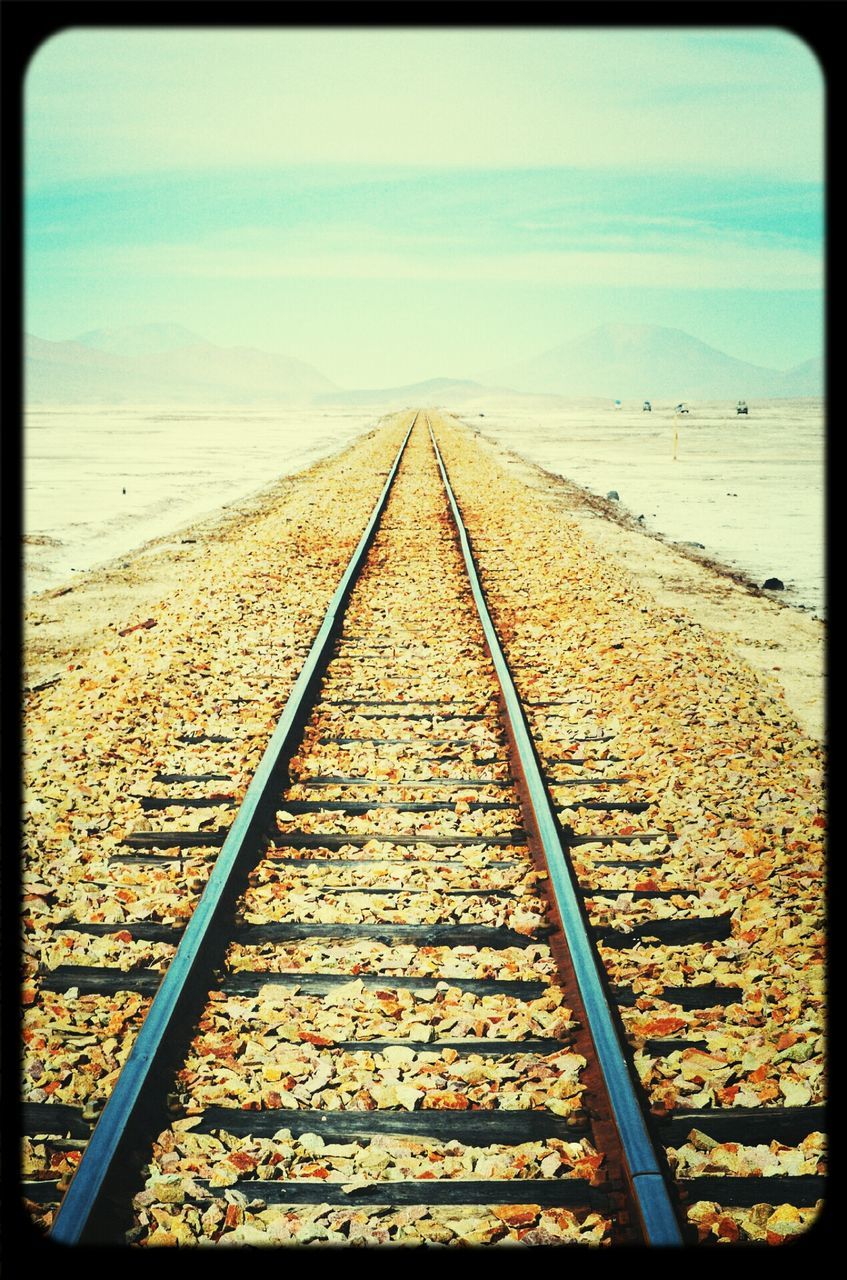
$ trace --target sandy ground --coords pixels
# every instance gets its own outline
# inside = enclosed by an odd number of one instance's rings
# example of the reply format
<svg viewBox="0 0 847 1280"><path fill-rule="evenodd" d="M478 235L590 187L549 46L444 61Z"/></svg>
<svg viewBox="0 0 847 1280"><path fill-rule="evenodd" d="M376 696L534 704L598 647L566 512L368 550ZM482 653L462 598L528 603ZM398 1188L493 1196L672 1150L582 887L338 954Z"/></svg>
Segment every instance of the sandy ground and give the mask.
<svg viewBox="0 0 847 1280"><path fill-rule="evenodd" d="M703 543L708 555L760 584L775 576L785 583L780 602L803 608L817 618L825 618L824 548L825 532L825 411L821 399L756 402L751 419L736 418L732 405L711 402L695 405L687 417L675 416L670 406L658 403L648 415L632 404L616 411L610 402L593 404L573 400L537 413L504 399L492 401L481 415L460 414L484 438L600 496L619 491L620 507L638 518L645 531L662 534L666 541Z"/></svg>
<svg viewBox="0 0 847 1280"><path fill-rule="evenodd" d="M615 505L480 438L479 446L498 458L544 498L577 522L598 553L616 560L662 605L685 611L699 624L727 638L738 654L765 678L778 684L804 733L822 740L825 728L825 624L768 597L741 576L646 531ZM232 503L216 515L149 542L102 567L75 574L72 584L30 596L24 607L23 681L28 689L61 676L67 666L101 644L110 626L131 626L206 558L215 554L215 544L236 534L240 525L273 504L287 488L319 474L321 462L308 470L284 479L257 495Z"/></svg>
<svg viewBox="0 0 847 1280"><path fill-rule="evenodd" d="M621 563L641 587L649 591L659 605L685 611L703 627L722 635L757 672L777 683L804 733L821 740L825 735L826 678L825 663L826 624L773 598L743 576L687 547L665 541L661 535L646 531L616 503L591 493L479 437L477 443L575 522L599 553Z"/></svg>
<svg viewBox="0 0 847 1280"><path fill-rule="evenodd" d="M46 591L72 582L79 572L103 565L155 538L170 536L174 528L207 520L224 506L255 495L284 475L293 475L336 453L373 426L379 415L343 407L328 411L280 406L57 406L28 409L23 434L24 579L26 592Z"/></svg>
<svg viewBox="0 0 847 1280"><path fill-rule="evenodd" d="M293 476L285 476L271 486L222 507L218 513L146 542L138 548L95 568L78 572L69 584L30 595L24 602L23 637L23 683L28 690L61 676L71 662L81 661L84 655L115 635L109 628L133 625L179 584L191 576L192 568L206 562L219 542L237 537L245 522L272 508L293 485L310 482L323 466L323 460Z"/></svg>

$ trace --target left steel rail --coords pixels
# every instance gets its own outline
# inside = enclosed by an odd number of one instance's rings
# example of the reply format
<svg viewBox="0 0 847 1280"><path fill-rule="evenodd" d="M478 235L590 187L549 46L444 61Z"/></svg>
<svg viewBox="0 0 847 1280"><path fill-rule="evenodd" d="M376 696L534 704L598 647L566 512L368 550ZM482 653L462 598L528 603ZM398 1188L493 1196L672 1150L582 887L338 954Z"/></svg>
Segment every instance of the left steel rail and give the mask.
<svg viewBox="0 0 847 1280"><path fill-rule="evenodd" d="M113 1242L122 1204L115 1195L116 1175L138 1167L138 1158L161 1112L161 1100L175 1062L175 1043L180 1043L194 1023L227 939L225 923L239 893L249 859L255 855L283 783L283 775L327 661L350 594L369 551L417 417L407 431L367 525L330 602L321 625L220 852L203 893L193 913L65 1195L52 1225L51 1239L65 1245Z"/></svg>

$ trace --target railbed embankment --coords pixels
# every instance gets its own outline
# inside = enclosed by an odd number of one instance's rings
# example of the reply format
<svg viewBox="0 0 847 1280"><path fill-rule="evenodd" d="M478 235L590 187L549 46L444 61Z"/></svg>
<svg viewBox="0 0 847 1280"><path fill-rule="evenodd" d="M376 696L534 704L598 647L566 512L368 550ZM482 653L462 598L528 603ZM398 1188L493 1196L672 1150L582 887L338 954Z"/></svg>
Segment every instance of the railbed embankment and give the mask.
<svg viewBox="0 0 847 1280"><path fill-rule="evenodd" d="M635 814L623 829L634 843L576 843L570 854L587 891L589 918L606 936L600 948L612 984L633 984L638 999L621 1014L643 1084L657 1116L715 1108L810 1107L809 1133L786 1157L779 1142L714 1150L714 1141L700 1134L668 1151L672 1164L684 1173L793 1167L804 1172L818 1168L823 1141L817 1131L824 1092L824 863L823 766L821 748L798 725L780 690L736 654L733 645L680 610L661 605L609 556L597 556L578 524L529 494L521 480L484 458L468 430L441 424L440 442L475 550L486 594L524 700L539 704L530 717L543 762L568 761L567 740L582 735L609 736L590 751L596 772L615 769L615 797L650 802L649 826L661 838L638 842L647 817ZM750 1209L727 1215L711 1199L691 1210L703 1236L764 1239L767 1219ZM738 988L738 999L728 1006L688 1009L665 998L666 989L717 982ZM659 920L680 915L724 921L712 938L662 945ZM604 822L571 797L573 835L601 830ZM686 1037L685 1047L657 1054L646 1042L659 1037ZM806 1221L798 1211L774 1226L788 1233L802 1229ZM638 897L665 887L671 892L666 902Z"/></svg>
<svg viewBox="0 0 847 1280"><path fill-rule="evenodd" d="M108 994L44 991L42 977L61 965L113 965L126 972L166 968L175 950L173 943L132 937L121 925L184 926L198 900L212 866L206 849L160 865L117 862L124 836L151 828L140 796L154 794L174 770L206 780L184 786L210 803L198 824L211 832L230 820L246 789L305 658L330 597L364 526L412 415L402 413L392 425L288 482L245 517L203 524L203 551L176 555L166 545L132 561L133 591L122 587L117 600L128 610L115 618L115 596L98 591L113 571L88 574L82 601L56 642L46 648L25 622L25 651L32 638L38 664L56 676L24 697L23 812L23 1101L86 1107L94 1116L110 1093L150 1002L149 996L126 992ZM72 1146L66 1155L48 1152L49 1166L64 1185L79 1158ZM102 937L60 927L77 918L116 928ZM25 1147L24 1176L38 1178L44 1153ZM196 810L168 810L174 827L197 827Z"/></svg>
<svg viewBox="0 0 847 1280"><path fill-rule="evenodd" d="M820 741L824 740L826 716L826 681L825 658L827 623L763 590L746 575L709 556L705 549L671 541L662 534L646 529L620 505L534 463L465 423L474 434L476 445L496 464L533 490L539 501L579 528L587 548L597 558L610 560L650 597L650 603L689 615L691 619L722 638L737 656L755 669L766 683L780 690L803 732Z"/></svg>

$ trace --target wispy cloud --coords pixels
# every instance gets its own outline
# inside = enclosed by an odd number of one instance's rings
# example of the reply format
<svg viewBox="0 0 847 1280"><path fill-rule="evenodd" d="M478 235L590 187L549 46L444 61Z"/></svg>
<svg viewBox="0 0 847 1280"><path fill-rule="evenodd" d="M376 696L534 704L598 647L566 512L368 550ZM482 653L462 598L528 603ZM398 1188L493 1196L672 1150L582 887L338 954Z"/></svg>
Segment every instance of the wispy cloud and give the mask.
<svg viewBox="0 0 847 1280"><path fill-rule="evenodd" d="M745 32L728 47L718 31L563 29L544 30L210 30L71 30L54 37L34 57L27 83L28 165L34 184L49 176L171 171L215 166L288 165L299 163L418 164L471 168L563 164L589 169L675 168L821 176L821 74L809 49L780 30Z"/></svg>
<svg viewBox="0 0 847 1280"><path fill-rule="evenodd" d="M392 245L379 249L376 237L358 237L349 243L336 233L295 242L268 234L236 234L191 246L167 243L78 253L73 267L80 272L140 278L176 278L230 282L268 279L359 280L505 282L542 285L645 287L653 289L821 289L822 271L819 256L800 248L787 248L769 243L769 237L743 237L715 242L701 235L668 239L657 230L647 237L628 235L591 236L592 244L551 250L491 252L449 242L449 238L395 237Z"/></svg>

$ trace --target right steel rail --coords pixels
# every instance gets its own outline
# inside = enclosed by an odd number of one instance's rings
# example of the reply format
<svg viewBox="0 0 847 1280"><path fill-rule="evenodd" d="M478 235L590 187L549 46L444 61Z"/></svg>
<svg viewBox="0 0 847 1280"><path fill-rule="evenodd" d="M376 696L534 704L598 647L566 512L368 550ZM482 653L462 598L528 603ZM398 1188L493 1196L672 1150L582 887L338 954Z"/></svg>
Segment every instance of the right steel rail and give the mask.
<svg viewBox="0 0 847 1280"><path fill-rule="evenodd" d="M486 603L464 522L431 426L430 436L451 509L470 585L502 691L503 699L533 821L548 865L551 890L560 918L622 1147L627 1176L647 1244L660 1246L682 1246L683 1240L679 1223L629 1068L624 1055L598 969L599 960L593 943L586 932L573 875L564 854L558 824L544 780L522 704Z"/></svg>

